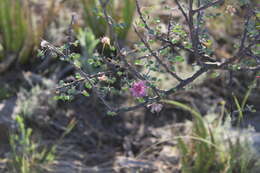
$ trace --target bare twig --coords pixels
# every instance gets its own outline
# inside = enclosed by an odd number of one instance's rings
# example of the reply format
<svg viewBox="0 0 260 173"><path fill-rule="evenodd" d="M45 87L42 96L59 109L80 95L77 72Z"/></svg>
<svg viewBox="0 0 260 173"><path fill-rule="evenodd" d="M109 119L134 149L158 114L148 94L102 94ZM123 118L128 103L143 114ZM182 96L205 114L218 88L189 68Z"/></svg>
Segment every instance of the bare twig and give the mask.
<svg viewBox="0 0 260 173"><path fill-rule="evenodd" d="M149 54L142 56L134 58L138 60L139 60L147 58L153 55L150 53ZM165 49L170 47L170 45L167 45L163 46L155 50L155 52L159 52Z"/></svg>
<svg viewBox="0 0 260 173"><path fill-rule="evenodd" d="M206 9L212 6L217 5L224 2L224 0L216 0L216 1L209 3L203 6L198 8L198 9L193 10L194 13L196 13Z"/></svg>
<svg viewBox="0 0 260 173"><path fill-rule="evenodd" d="M72 82L67 83L61 86L59 86L55 88L51 89L54 90L58 90L64 88L70 87L75 85L77 83L86 81L86 78L82 78L75 80ZM111 73L111 71L107 71L109 72L100 72L96 74L90 75L88 75L88 79L89 77L90 79L105 75L107 75Z"/></svg>
<svg viewBox="0 0 260 173"><path fill-rule="evenodd" d="M170 37L170 36L172 28L172 22L173 18L172 13L169 18L169 20L167 28L167 38L169 41Z"/></svg>
<svg viewBox="0 0 260 173"><path fill-rule="evenodd" d="M149 26L143 15L142 11L141 13L140 3L139 5L139 0L136 0L136 3L137 11L142 22L143 22L144 26L147 30L148 32L152 30Z"/></svg>
<svg viewBox="0 0 260 173"><path fill-rule="evenodd" d="M155 59L159 62L160 65L164 67L165 70L169 73L176 79L180 82L183 80L176 74L169 69L166 64L164 64L162 60L161 61L160 57L158 57L157 53L152 50L148 42L144 39L143 38L137 30L135 26L134 29L140 39L149 51L152 56L156 58Z"/></svg>
<svg viewBox="0 0 260 173"><path fill-rule="evenodd" d="M70 48L71 44L73 41L72 31L73 27L72 29L74 22L75 24L76 15L74 14L72 14L71 21L67 31L68 32L68 36L66 50L66 55L67 57L70 53Z"/></svg>
<svg viewBox="0 0 260 173"><path fill-rule="evenodd" d="M200 76L208 70L205 68L203 68L198 71L192 76L189 78L185 80L175 87L165 91L161 91L163 94L168 95L173 93L181 89L185 86L189 84L199 77ZM158 102L160 99L160 97L156 96L158 97L149 98L144 102L136 105L134 106L126 107L117 109L115 112L118 113L120 113L134 110L155 102Z"/></svg>
<svg viewBox="0 0 260 173"><path fill-rule="evenodd" d="M239 49L239 51L243 51L241 50L245 47L244 46L246 39L248 31L247 32L247 27L250 19L250 15L248 13L246 20L245 19L244 29L241 41Z"/></svg>
<svg viewBox="0 0 260 173"><path fill-rule="evenodd" d="M187 23L189 23L189 19L187 15L179 2L179 0L175 0L176 5L177 3L178 8L181 12L185 19Z"/></svg>

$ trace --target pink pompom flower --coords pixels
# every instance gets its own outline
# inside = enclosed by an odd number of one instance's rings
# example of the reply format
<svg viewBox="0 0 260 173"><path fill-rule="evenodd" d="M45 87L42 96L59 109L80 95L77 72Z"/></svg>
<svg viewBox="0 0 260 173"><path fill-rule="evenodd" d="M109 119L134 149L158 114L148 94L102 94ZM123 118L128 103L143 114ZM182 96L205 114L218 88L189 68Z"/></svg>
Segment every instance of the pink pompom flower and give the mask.
<svg viewBox="0 0 260 173"><path fill-rule="evenodd" d="M102 74L104 75L98 77L99 80L102 81L106 81L108 79L106 75Z"/></svg>
<svg viewBox="0 0 260 173"><path fill-rule="evenodd" d="M232 17L236 12L236 8L231 5L228 5L226 8L225 12L230 14Z"/></svg>
<svg viewBox="0 0 260 173"><path fill-rule="evenodd" d="M104 36L104 37L101 38L101 42L103 45L107 45L110 46L110 41L109 37Z"/></svg>
<svg viewBox="0 0 260 173"><path fill-rule="evenodd" d="M162 110L163 106L162 104L154 103L147 106L149 107L151 112L154 113L158 113Z"/></svg>
<svg viewBox="0 0 260 173"><path fill-rule="evenodd" d="M139 81L134 83L133 84L131 89L130 87L130 90L132 94L132 96L137 97L143 97L147 95L147 90L148 86L147 88L146 83L145 81Z"/></svg>

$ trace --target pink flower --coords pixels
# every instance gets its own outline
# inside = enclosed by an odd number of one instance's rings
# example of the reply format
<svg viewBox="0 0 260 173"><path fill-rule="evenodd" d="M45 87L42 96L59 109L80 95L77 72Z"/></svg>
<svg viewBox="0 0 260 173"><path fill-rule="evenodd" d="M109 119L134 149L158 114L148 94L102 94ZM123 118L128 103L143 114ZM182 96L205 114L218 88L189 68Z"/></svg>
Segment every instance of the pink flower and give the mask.
<svg viewBox="0 0 260 173"><path fill-rule="evenodd" d="M226 11L225 12L230 14L232 17L236 12L236 8L231 5L229 5L226 7Z"/></svg>
<svg viewBox="0 0 260 173"><path fill-rule="evenodd" d="M130 89L131 92L134 97L143 97L147 95L147 87L145 83L147 82L143 81L138 81L140 82L135 82Z"/></svg>
<svg viewBox="0 0 260 173"><path fill-rule="evenodd" d="M101 43L104 45L109 45L110 47L110 39L109 38L105 36L106 37L102 37L101 39Z"/></svg>
<svg viewBox="0 0 260 173"><path fill-rule="evenodd" d="M103 74L103 75L98 77L99 80L102 81L106 81L107 80L107 76Z"/></svg>
<svg viewBox="0 0 260 173"><path fill-rule="evenodd" d="M153 104L148 105L148 107L150 107L152 113L156 113L154 112L158 113L162 110L163 106L162 104L153 103Z"/></svg>

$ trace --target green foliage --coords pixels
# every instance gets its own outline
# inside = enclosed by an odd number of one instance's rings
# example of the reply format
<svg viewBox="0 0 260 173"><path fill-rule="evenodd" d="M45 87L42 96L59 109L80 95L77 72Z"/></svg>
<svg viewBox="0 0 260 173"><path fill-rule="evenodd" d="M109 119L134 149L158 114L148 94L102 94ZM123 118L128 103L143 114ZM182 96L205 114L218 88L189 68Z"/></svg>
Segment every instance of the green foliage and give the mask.
<svg viewBox="0 0 260 173"><path fill-rule="evenodd" d="M124 4L119 0L111 0L108 5L107 10L109 14L115 21L114 29L117 31L118 38L121 40L125 40L132 23L135 11L135 4L134 0L124 0ZM108 31L108 27L106 23L105 19L103 15L102 9L99 4L98 0L81 0L82 3L84 8L84 18L86 23L88 27L90 27L96 37L98 38L102 37L106 35Z"/></svg>
<svg viewBox="0 0 260 173"><path fill-rule="evenodd" d="M112 116L118 115L117 114L117 113L110 111L109 112L108 110L107 115Z"/></svg>
<svg viewBox="0 0 260 173"><path fill-rule="evenodd" d="M135 44L133 50L131 46L121 48L120 42L113 46L110 40L116 36L120 36L120 28L126 27L119 22L122 18L128 21L132 20L132 14L130 8L134 2L125 0L122 4L115 0L108 1L90 0L80 0L84 7L85 19L88 29L78 31L78 40L82 47L83 56L73 53L69 55L63 53L61 48L57 48L54 46L48 46L44 47L46 50L55 52L64 61L66 61L75 67L76 71L82 75L82 79L77 74L75 80L60 87L58 92L62 94L55 99L72 100L74 94L82 94L85 96L94 95L102 101L110 111L112 106L110 104L113 99L109 100L115 90L120 90L123 85L127 83L129 84L129 80L143 80L148 82L151 89L147 96L141 99L136 99L135 101L144 105L150 104L150 99L155 100L179 90L189 85L204 73L213 70L229 69L242 70L243 67L236 61L237 55L226 62L222 63L217 52L213 51L216 47L215 42L219 38L214 38L207 28L206 22L212 24L211 20L216 21L215 14L220 14L224 9L224 5L213 7L219 7L220 11L209 12L206 9L219 2L212 3L207 0L203 1L201 4L208 4L202 8L198 8L192 12L187 16L183 14L187 21L189 27L183 27L174 16L170 17L167 29L162 27L165 22L165 17L150 17L149 12L138 6L137 10L140 18L135 24L143 29L139 32L139 28L135 27L135 30L141 42ZM233 21L232 15L236 15L236 10L233 6L228 5L224 14L221 14L223 21L219 21L216 25L221 26L227 22L225 15L229 16L229 22ZM186 60L192 60L187 62L193 64L192 70L198 70L190 76L188 73L182 73L181 65L186 63ZM165 76L166 80L170 76L176 79L173 83L170 88L155 86L162 84L160 81ZM242 51L246 50L247 44L250 40L243 36L239 48ZM183 13L187 12L187 5L177 3L178 8ZM201 138L208 136L200 126L196 128ZM90 82L91 87L84 87L84 83L89 81L94 78L93 82ZM215 16L210 19L204 18L204 9L205 15L209 14ZM224 49L223 54L223 58L231 54ZM109 32L113 32L113 37L107 37L109 25ZM240 52L237 53L249 57L252 52L245 54ZM254 29L255 22L252 22L249 28ZM138 108L134 106L124 110L130 110ZM121 12L119 9L123 9L124 14L120 16ZM196 6L201 6L199 1ZM217 47L216 51L222 52ZM125 71L124 76L120 71ZM256 32L250 33L254 36ZM72 24L75 22L72 17ZM254 66L251 70L256 70ZM117 112L121 108L116 108ZM248 31L245 27L244 31ZM254 43L251 47L254 48ZM189 4L191 6L196 4ZM208 27L211 29L215 27ZM240 58L241 60L247 58Z"/></svg>
<svg viewBox="0 0 260 173"><path fill-rule="evenodd" d="M129 30L131 26L132 21L134 16L135 8L135 2L132 0L125 0L125 4L123 8L121 9L123 14L122 16L123 16L122 18L124 23L121 23L121 25L124 24L123 28L120 30L119 31L119 38L124 39L126 38L127 34L127 33Z"/></svg>
<svg viewBox="0 0 260 173"><path fill-rule="evenodd" d="M17 0L1 0L0 3L0 31L2 34L2 38L1 43L3 47L3 51L4 50L0 56L0 59L7 58L5 57L6 55L8 59L8 54L18 54L18 59L19 57L20 62L24 62L28 60L29 54L33 44L32 32L32 25L30 17L30 12L28 4L28 1L22 1L24 2Z"/></svg>
<svg viewBox="0 0 260 173"><path fill-rule="evenodd" d="M34 173L41 171L39 166L38 168L38 164L43 164L54 160L55 158L54 152L48 152L46 157L44 157L46 154L47 148L43 148L40 152L39 149L39 145L38 145L32 141L32 129L30 128L26 128L24 123L24 119L20 116L16 116L16 120L18 127L18 133L16 134L12 134L10 135L11 157L10 168L12 172L23 173L31 173L36 172Z"/></svg>
<svg viewBox="0 0 260 173"><path fill-rule="evenodd" d="M18 60L19 63L28 63L30 60L30 56L38 45L43 34L46 28L49 24L55 12L55 0L51 0L48 8L46 14L49 15L41 17L41 22L35 22L36 17L34 13L32 12L31 7L29 0L0 0L0 36L1 34L0 41L0 61L8 59L12 59L12 56L15 56L14 60Z"/></svg>
<svg viewBox="0 0 260 173"><path fill-rule="evenodd" d="M0 89L0 100L3 100L9 98L14 95L15 91L12 90L9 85L6 84L6 85L1 86Z"/></svg>
<svg viewBox="0 0 260 173"><path fill-rule="evenodd" d="M96 37L92 31L91 29L87 28L85 30L79 29L77 37L82 48L82 50L83 56L82 56L79 58L78 59L80 65L84 71L89 73L91 74L98 71L97 66L98 68L101 64L98 56L95 55L95 50L100 41Z"/></svg>
<svg viewBox="0 0 260 173"><path fill-rule="evenodd" d="M209 116L203 119L201 114L196 111L188 106L178 102L174 101L167 100L163 100L162 102L176 106L190 112L194 116L191 136L186 137L189 139L184 141L185 137L178 138L178 148L180 151L182 156L181 159L181 168L184 173L209 173L207 172L216 173L222 172L225 173L231 173L235 172L244 173L250 173L256 166L257 160L253 154L252 145L248 141L247 136L244 136L245 140L243 137L244 134L240 134L235 137L227 137L227 131L231 132L230 129L231 125L231 121L226 121L224 125L221 124L222 118L215 115ZM224 110L224 104L223 107Z"/></svg>
<svg viewBox="0 0 260 173"><path fill-rule="evenodd" d="M58 145L60 145L66 135L69 134L76 124L75 120L70 121L70 122L61 136L56 142L48 148L47 147L43 147L33 141L32 132L33 132L31 128L26 128L24 121L24 119L20 116L16 116L16 119L15 119L17 123L18 129L17 133L14 133L10 135L10 140L9 138L11 149L11 156L9 164L9 169L13 171L11 172L18 173L42 173L46 172L44 169L44 165L49 164L56 159L56 154L55 156L56 150Z"/></svg>
<svg viewBox="0 0 260 173"><path fill-rule="evenodd" d="M84 50L83 54L86 56L91 57L93 56L94 51L96 47L99 42L99 39L97 39L92 30L91 30L87 28L85 30L79 29L77 37L79 41L80 44Z"/></svg>
<svg viewBox="0 0 260 173"><path fill-rule="evenodd" d="M256 83L256 79L251 83L253 84L249 85L248 89L243 98L241 103L239 103L239 101L237 97L233 94L233 98L239 114L238 123L239 125L240 123L243 118L243 112L244 112L247 101Z"/></svg>

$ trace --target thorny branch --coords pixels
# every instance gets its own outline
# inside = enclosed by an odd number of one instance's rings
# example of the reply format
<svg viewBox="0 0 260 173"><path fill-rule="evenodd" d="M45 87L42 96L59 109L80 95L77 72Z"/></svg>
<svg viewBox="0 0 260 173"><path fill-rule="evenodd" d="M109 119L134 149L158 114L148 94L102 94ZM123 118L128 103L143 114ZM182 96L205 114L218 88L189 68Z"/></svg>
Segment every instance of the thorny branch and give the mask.
<svg viewBox="0 0 260 173"><path fill-rule="evenodd" d="M136 28L135 26L134 29L136 33L141 40L142 42L146 47L149 51L152 56L156 58L155 59L159 62L158 63L163 66L165 70L169 73L180 82L182 81L182 79L168 68L166 64L164 64L162 60L161 61L160 57L158 57L157 53L152 50L149 44L139 33Z"/></svg>
<svg viewBox="0 0 260 173"><path fill-rule="evenodd" d="M179 2L179 0L175 0L176 5L177 3L178 8L181 12L185 19L187 23L189 23L189 19L183 8Z"/></svg>
<svg viewBox="0 0 260 173"><path fill-rule="evenodd" d="M193 10L193 13L196 13L206 9L215 5L217 5L224 2L224 0L218 0L207 4L203 6L198 8L198 9Z"/></svg>
<svg viewBox="0 0 260 173"><path fill-rule="evenodd" d="M73 13L70 24L67 31L68 32L68 36L66 50L66 55L68 56L70 53L70 47L73 40L72 33L73 28L72 28L75 21L76 15L74 14Z"/></svg>

